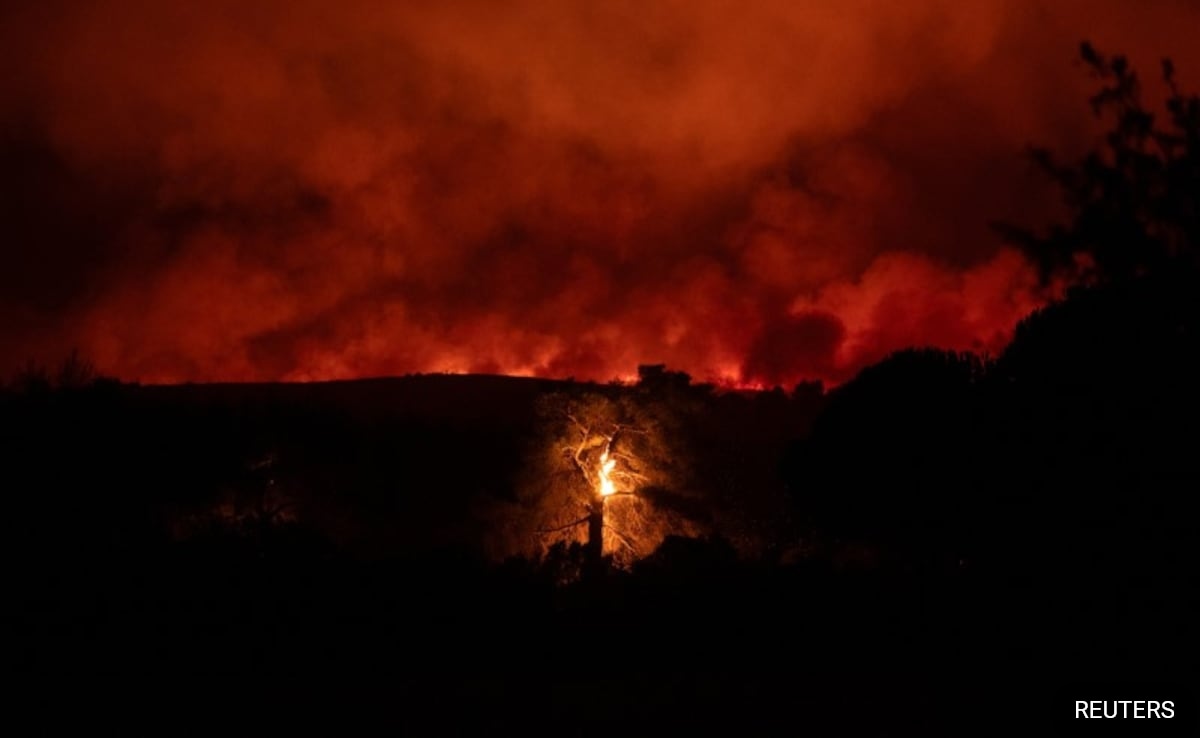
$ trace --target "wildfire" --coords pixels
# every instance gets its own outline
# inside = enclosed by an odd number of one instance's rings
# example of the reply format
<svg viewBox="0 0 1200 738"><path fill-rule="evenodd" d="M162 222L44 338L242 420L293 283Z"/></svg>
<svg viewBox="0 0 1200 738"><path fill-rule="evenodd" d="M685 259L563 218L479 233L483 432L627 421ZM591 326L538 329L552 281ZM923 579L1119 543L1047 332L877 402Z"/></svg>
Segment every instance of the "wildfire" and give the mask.
<svg viewBox="0 0 1200 738"><path fill-rule="evenodd" d="M616 460L609 457L609 452L606 448L600 457L599 472L599 492L602 497L606 497L612 495L616 490L613 482L611 478L611 474L616 464Z"/></svg>

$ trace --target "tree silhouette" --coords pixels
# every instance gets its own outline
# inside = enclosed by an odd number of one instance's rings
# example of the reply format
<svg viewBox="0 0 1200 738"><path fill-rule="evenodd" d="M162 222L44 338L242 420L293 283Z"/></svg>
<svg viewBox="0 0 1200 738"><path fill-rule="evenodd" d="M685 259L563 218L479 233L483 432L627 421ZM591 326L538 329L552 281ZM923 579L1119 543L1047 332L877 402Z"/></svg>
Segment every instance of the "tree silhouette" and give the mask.
<svg viewBox="0 0 1200 738"><path fill-rule="evenodd" d="M53 370L29 358L18 370L10 382L11 388L19 392L31 393L53 389L76 390L83 389L101 381L114 381L102 378L91 361L81 355L77 349L73 349Z"/></svg>
<svg viewBox="0 0 1200 738"><path fill-rule="evenodd" d="M1003 228L1039 265L1044 280L1058 278L1077 283L1065 299L1026 317L992 370L988 390L989 420L994 433L988 444L1002 450L993 475L997 488L1012 490L992 517L996 527L1023 530L1032 569L1044 567L1047 559L1068 560L1112 580L1117 572L1151 567L1162 574L1181 570L1175 553L1194 514L1194 474L1190 451L1196 435L1188 430L1200 404L1196 383L1200 294L1200 96L1181 92L1170 59L1162 61L1162 79L1168 93L1161 111L1143 104L1140 78L1123 55L1107 56L1084 42L1080 56L1102 85L1089 101L1095 114L1112 124L1101 146L1073 165L1062 165L1045 150L1034 150L1035 161L1060 187L1071 217L1042 236L1023 229Z"/></svg>
<svg viewBox="0 0 1200 738"><path fill-rule="evenodd" d="M62 362L57 371L56 383L59 388L68 389L79 389L89 386L97 380L98 376L95 366L91 361L81 356L77 349L73 349L70 353Z"/></svg>
<svg viewBox="0 0 1200 738"><path fill-rule="evenodd" d="M1179 554L1194 529L1194 433L1188 430L1200 404L1196 382L1200 312L1197 259L1200 183L1200 98L1181 93L1170 61L1163 62L1163 80L1168 90L1164 115L1143 104L1140 80L1124 57L1103 55L1085 42L1081 58L1103 84L1090 101L1095 113L1113 125L1100 146L1075 164L1062 164L1046 150L1033 151L1035 162L1058 183L1071 217L1047 232L1000 226L1036 262L1043 279L1072 285L1066 296L1021 321L1009 346L993 361L929 351L903 351L868 369L832 393L808 440L796 444L785 460L785 472L802 511L824 532L860 539L929 563L972 560L1040 586L1042 595L1065 596L1060 579L1067 572L1078 583L1105 581L1130 591L1148 587L1152 571L1159 596L1188 570Z"/></svg>
<svg viewBox="0 0 1200 738"><path fill-rule="evenodd" d="M1080 51L1082 59L1103 86L1089 101L1096 116L1112 123L1102 145L1074 164L1063 164L1048 150L1034 147L1030 153L1036 165L1058 185L1072 217L1068 223L1053 225L1045 234L1006 224L995 224L1002 235L1023 248L1038 266L1044 283L1058 276L1089 283L1120 281L1181 265L1194 269L1197 264L1197 244L1200 240L1200 96L1181 93L1171 60L1162 61L1162 79L1168 91L1165 120L1143 103L1141 80L1124 55L1106 56L1084 41Z"/></svg>

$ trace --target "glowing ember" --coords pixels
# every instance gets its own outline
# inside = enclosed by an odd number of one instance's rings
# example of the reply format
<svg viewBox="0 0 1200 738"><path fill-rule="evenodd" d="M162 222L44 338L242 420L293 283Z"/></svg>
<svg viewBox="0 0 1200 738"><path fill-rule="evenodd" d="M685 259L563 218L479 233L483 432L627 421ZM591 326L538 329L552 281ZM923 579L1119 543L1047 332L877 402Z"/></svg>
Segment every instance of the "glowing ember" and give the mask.
<svg viewBox="0 0 1200 738"><path fill-rule="evenodd" d="M616 465L616 460L610 458L607 448L600 457L599 474L599 492L602 497L606 497L613 494L616 490L610 475Z"/></svg>

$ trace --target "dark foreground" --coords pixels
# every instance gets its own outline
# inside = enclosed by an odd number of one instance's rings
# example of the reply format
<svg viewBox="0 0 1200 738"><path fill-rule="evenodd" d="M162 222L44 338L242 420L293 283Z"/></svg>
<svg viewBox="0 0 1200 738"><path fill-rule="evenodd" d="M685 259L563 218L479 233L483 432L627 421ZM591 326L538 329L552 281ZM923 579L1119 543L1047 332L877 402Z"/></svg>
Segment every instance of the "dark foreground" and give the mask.
<svg viewBox="0 0 1200 738"><path fill-rule="evenodd" d="M1077 699L1147 697L1182 701L1194 668L1190 592L1147 581L1145 591L1114 591L1099 583L998 581L992 573L969 570L930 576L832 570L824 565L739 564L720 543L674 541L630 574L614 574L603 581L558 587L522 565L495 569L445 552L434 561L358 561L283 535L261 547L224 544L173 547L132 560L89 560L53 579L14 582L19 593L17 671L24 675L19 694L47 707L46 721L76 718L73 706L100 700L99 714L119 723L277 729L324 727L338 732L380 724L423 734L484 734L496 730L575 735L732 731L754 735L811 733L857 735L986 734L1024 726L1055 726ZM165 724L155 717L163 707L171 710Z"/></svg>
<svg viewBox="0 0 1200 738"><path fill-rule="evenodd" d="M436 377L317 386L139 388L100 382L81 387L26 386L0 395L0 463L6 471L6 607L15 637L7 659L21 679L14 700L45 725L83 719L100 726L140 723L156 731L358 733L375 726L418 735L545 734L927 735L1184 734L1196 727L1197 510L1200 391L1200 281L1187 276L1079 293L1023 323L1011 347L994 361L929 351L895 355L830 394L808 387L753 396L717 393L660 370L639 391L689 409L693 507L708 516L705 537L672 538L629 570L575 580L570 563L490 558L480 541L504 527L490 503L512 499L535 428L536 398L563 386L526 380ZM1172 721L1073 723L1076 699L1173 699L1178 713ZM275 503L275 484L287 491L287 515Z"/></svg>

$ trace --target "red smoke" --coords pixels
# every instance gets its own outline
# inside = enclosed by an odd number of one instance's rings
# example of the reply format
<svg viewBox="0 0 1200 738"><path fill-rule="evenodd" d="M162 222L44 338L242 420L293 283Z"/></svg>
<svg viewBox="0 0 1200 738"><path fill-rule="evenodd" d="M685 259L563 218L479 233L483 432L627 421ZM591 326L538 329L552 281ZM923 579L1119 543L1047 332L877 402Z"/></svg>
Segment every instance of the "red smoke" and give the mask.
<svg viewBox="0 0 1200 738"><path fill-rule="evenodd" d="M1079 39L1129 53L1150 78L1160 55L1174 54L1184 82L1200 80L1190 29L1200 26L1200 10L1179 1L855 2L583 2L327 3L50 2L0 10L0 53L8 73L0 84L0 194L10 234L0 269L0 350L8 365L62 355L75 345L109 374L141 381L321 379L432 371L499 372L602 379L631 375L639 363L663 362L699 377L761 386L813 377L837 382L894 349L917 344L997 353L1018 319L1037 304L1030 271L986 227L995 218L1036 224L1053 214L1053 193L1031 176L1020 150L1029 141L1077 152L1096 132L1085 107L1090 81L1073 59Z"/></svg>

